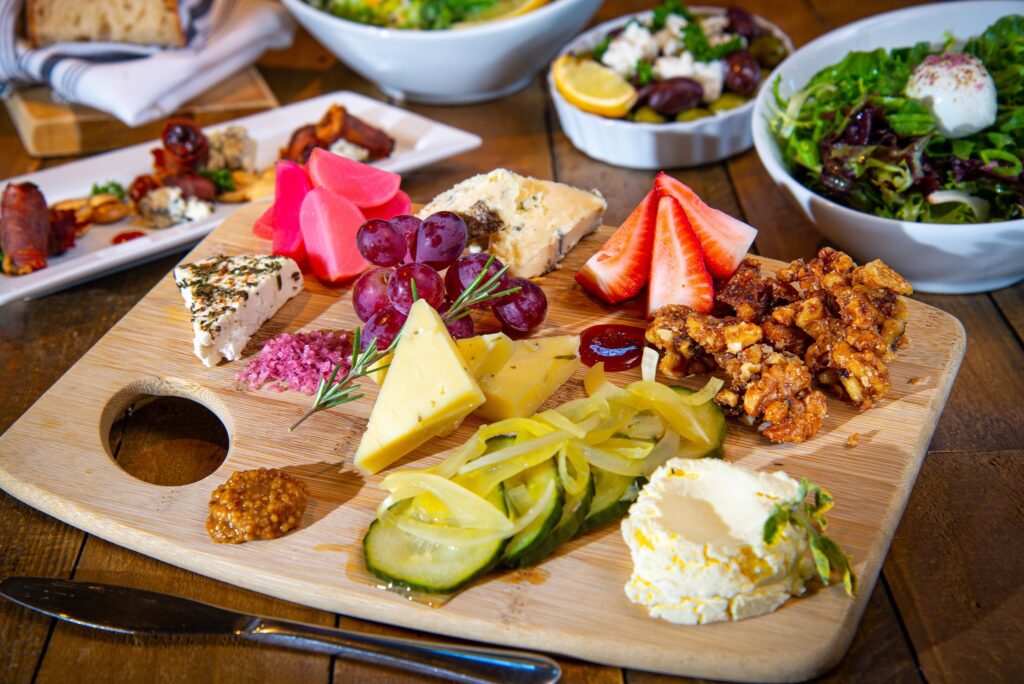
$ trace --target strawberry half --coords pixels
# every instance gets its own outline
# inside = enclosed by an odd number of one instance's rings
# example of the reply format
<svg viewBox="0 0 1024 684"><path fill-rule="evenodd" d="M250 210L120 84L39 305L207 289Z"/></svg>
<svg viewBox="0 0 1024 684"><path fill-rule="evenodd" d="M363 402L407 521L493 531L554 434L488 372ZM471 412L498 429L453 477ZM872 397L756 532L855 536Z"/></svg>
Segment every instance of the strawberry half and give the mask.
<svg viewBox="0 0 1024 684"><path fill-rule="evenodd" d="M658 197L653 188L624 222L607 241L602 248L591 257L574 277L584 289L609 304L614 304L636 296L648 281L658 205Z"/></svg>
<svg viewBox="0 0 1024 684"><path fill-rule="evenodd" d="M651 317L661 307L671 304L686 305L699 312L707 313L712 309L714 298L713 280L705 265L705 258L702 252L700 242L679 202L673 196L663 196L659 199L648 292L647 316Z"/></svg>
<svg viewBox="0 0 1024 684"><path fill-rule="evenodd" d="M664 172L660 172L655 179L655 187L662 196L670 196L676 199L682 207L703 250L708 271L716 278L724 279L733 275L746 255L756 236L757 230L745 223L704 203L691 188Z"/></svg>

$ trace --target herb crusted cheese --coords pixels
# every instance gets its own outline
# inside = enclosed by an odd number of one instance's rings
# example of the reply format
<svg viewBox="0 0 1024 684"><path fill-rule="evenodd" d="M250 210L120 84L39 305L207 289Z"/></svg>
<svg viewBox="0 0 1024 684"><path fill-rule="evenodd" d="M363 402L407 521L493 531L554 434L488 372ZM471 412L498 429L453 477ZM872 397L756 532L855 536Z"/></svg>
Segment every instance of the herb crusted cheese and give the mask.
<svg viewBox="0 0 1024 684"><path fill-rule="evenodd" d="M303 289L303 279L297 264L287 257L263 255L245 256L218 256L179 266L173 271L174 279L190 312L194 335L194 351L206 366L213 366L223 358L230 361L239 358L251 335L285 303Z"/></svg>
<svg viewBox="0 0 1024 684"><path fill-rule="evenodd" d="M597 191L589 192L565 184L522 176L505 169L496 170L467 179L437 197L417 214L423 218L439 211L454 211L466 221L471 240L486 243L487 250L507 265L512 274L527 278L539 276L553 269L580 240L600 226L607 204Z"/></svg>

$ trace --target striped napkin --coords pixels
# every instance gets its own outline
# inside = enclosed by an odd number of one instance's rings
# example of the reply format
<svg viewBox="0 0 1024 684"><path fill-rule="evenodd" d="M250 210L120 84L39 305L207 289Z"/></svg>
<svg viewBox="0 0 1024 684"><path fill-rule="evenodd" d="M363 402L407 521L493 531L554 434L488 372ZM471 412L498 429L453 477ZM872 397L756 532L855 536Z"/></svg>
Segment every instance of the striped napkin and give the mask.
<svg viewBox="0 0 1024 684"><path fill-rule="evenodd" d="M130 126L135 126L168 116L185 103L234 73L254 63L266 50L285 48L292 43L295 23L284 7L274 0L179 0L183 31L188 41L186 47L174 49L107 42L64 43L34 50L15 30L25 0L0 0L0 94L6 93L18 83L47 83L52 87L55 97L106 111Z"/></svg>

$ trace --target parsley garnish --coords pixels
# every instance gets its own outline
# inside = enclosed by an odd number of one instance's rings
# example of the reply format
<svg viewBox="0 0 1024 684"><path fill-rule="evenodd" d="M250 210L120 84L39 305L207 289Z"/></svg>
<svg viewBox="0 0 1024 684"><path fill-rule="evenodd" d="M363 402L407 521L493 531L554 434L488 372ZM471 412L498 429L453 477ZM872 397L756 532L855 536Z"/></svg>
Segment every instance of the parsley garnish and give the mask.
<svg viewBox="0 0 1024 684"><path fill-rule="evenodd" d="M656 31L665 27L668 15L673 14L681 16L691 23L695 20L694 16L680 0L667 0L663 4L653 10L653 14L651 24L652 31Z"/></svg>
<svg viewBox="0 0 1024 684"><path fill-rule="evenodd" d="M605 36L605 38L594 47L591 52L592 58L596 61L601 62L601 60L608 49L612 40L612 36Z"/></svg>
<svg viewBox="0 0 1024 684"><path fill-rule="evenodd" d="M763 539L770 547L778 542L787 524L794 524L803 528L806 532L817 572L823 583L829 586L833 571L840 575L847 593L855 597L857 590L857 578L851 566L850 557L832 540L822 534L828 525L825 515L833 506L835 500L825 489L811 482L805 476L802 480L795 500L777 503L763 527ZM809 495L812 501L805 501Z"/></svg>
<svg viewBox="0 0 1024 684"><path fill-rule="evenodd" d="M119 183L112 180L102 184L98 183L93 183L90 193L91 196L104 195L114 195L123 200L125 196L125 188Z"/></svg>
<svg viewBox="0 0 1024 684"><path fill-rule="evenodd" d="M654 80L653 69L652 62L643 59L637 61L635 69L635 77L637 85L642 86L647 84Z"/></svg>
<svg viewBox="0 0 1024 684"><path fill-rule="evenodd" d="M225 192L233 191L237 189L230 170L225 168L215 169L206 168L199 171L200 174L211 181L216 185L218 194Z"/></svg>

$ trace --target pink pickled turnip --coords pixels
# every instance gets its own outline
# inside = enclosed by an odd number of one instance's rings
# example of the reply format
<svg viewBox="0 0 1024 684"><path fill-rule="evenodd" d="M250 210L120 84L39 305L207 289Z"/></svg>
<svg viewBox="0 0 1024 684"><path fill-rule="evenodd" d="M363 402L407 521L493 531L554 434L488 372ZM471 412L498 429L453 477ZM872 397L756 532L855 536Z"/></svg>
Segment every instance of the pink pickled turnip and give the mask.
<svg viewBox="0 0 1024 684"><path fill-rule="evenodd" d="M315 186L329 190L346 198L359 207L377 207L386 203L394 197L399 189L401 177L397 174L364 164L330 152L322 148L314 148L306 165L310 178Z"/></svg>
<svg viewBox="0 0 1024 684"><path fill-rule="evenodd" d="M278 161L275 167L275 186L273 246L273 253L291 258L301 265L306 262L306 253L300 221L300 212L304 199L313 188L310 180L302 166L290 161Z"/></svg>
<svg viewBox="0 0 1024 684"><path fill-rule="evenodd" d="M324 188L315 188L306 195L301 207L300 220L302 234L311 267L315 275L323 282L338 283L356 277L370 266L356 248L356 233L365 220L361 211L350 201L344 197Z"/></svg>
<svg viewBox="0 0 1024 684"><path fill-rule="evenodd" d="M410 197L403 190L399 190L392 199L379 206L362 208L364 214L368 220L373 219L389 220L399 215L412 214L412 203Z"/></svg>
<svg viewBox="0 0 1024 684"><path fill-rule="evenodd" d="M272 203L265 212L254 222L252 230L253 234L258 237L264 239L272 240L274 232L274 206Z"/></svg>

